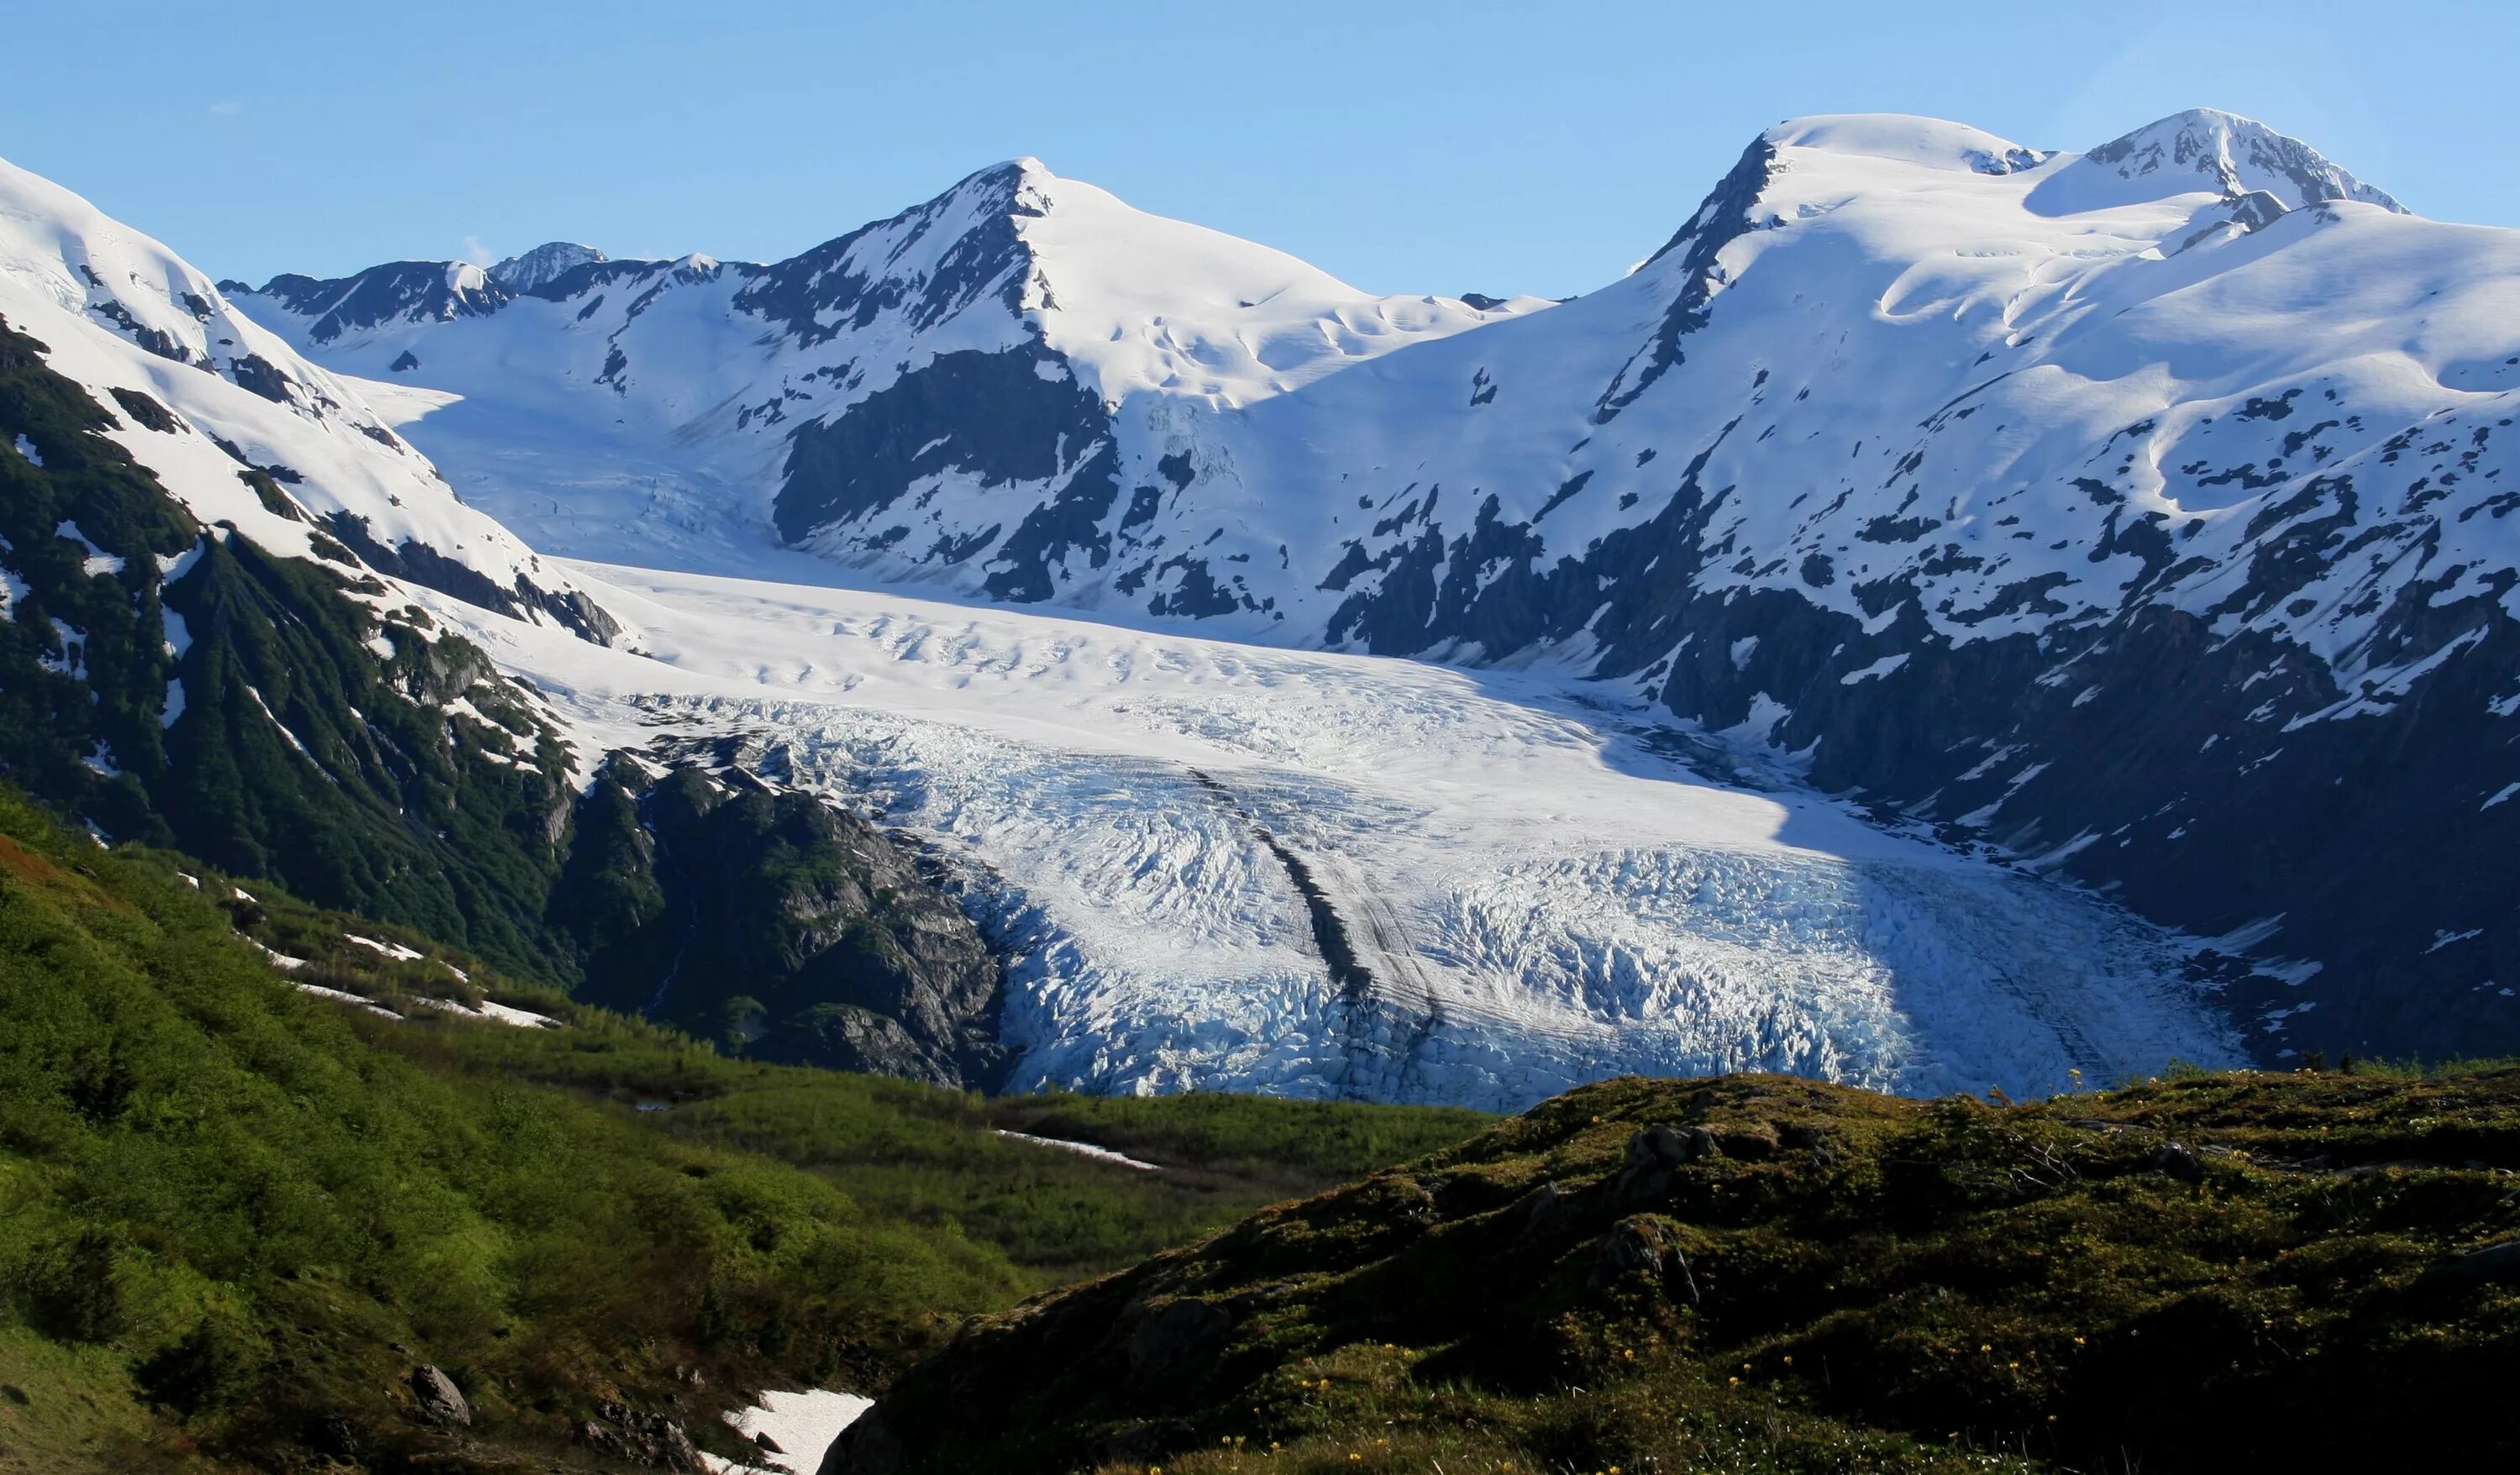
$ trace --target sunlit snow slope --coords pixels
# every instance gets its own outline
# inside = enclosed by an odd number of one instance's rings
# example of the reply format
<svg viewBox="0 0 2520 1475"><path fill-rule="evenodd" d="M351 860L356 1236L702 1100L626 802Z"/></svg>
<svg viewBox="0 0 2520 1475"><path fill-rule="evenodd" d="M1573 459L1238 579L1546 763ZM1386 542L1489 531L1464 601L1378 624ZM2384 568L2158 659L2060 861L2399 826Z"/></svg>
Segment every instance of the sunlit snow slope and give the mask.
<svg viewBox="0 0 2520 1475"><path fill-rule="evenodd" d="M598 639L614 632L598 605L491 517L464 504L453 487L342 380L304 360L278 336L236 310L210 281L164 246L104 215L71 192L0 160L0 318L47 345L50 365L121 413L110 433L204 522L238 528L275 554L305 558L313 535L329 532L386 573L444 588L524 619L549 619ZM257 494L248 471L259 470L286 493Z"/></svg>

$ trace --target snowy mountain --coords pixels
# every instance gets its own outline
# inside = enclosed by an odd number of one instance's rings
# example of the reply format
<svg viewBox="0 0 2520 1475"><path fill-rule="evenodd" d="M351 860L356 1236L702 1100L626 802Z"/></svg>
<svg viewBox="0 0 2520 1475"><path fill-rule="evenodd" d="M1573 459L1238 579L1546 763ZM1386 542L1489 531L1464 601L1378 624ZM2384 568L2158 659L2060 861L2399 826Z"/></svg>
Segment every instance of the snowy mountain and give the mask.
<svg viewBox="0 0 2520 1475"><path fill-rule="evenodd" d="M979 172L933 201L771 266L711 260L588 262L526 290L465 263L397 263L329 283L285 276L239 299L308 352L342 371L415 387L402 413L430 419L433 442L467 490L502 499L501 515L539 546L578 555L748 568L765 534L845 559L954 572L990 597L1037 602L1145 547L1157 485L1190 472L1135 468L1117 454L1145 417L1249 405L1403 347L1547 306L1541 299L1373 298L1276 250L1146 213L1026 158ZM924 494L917 518L890 514Z"/></svg>
<svg viewBox="0 0 2520 1475"><path fill-rule="evenodd" d="M709 1033L724 1025L757 1054L967 1085L995 1079L998 965L973 925L893 842L825 797L574 746L553 705L483 648L540 633L560 650L594 650L625 633L596 599L613 596L544 561L455 493L356 393L235 313L198 271L66 192L0 164L0 775L111 838L175 847L211 864L477 950L504 968ZM601 263L582 247L556 247L490 285ZM481 278L432 269L414 276L479 290Z"/></svg>
<svg viewBox="0 0 2520 1475"><path fill-rule="evenodd" d="M543 550L636 564L813 579L782 545L890 578L1133 620L1187 617L1227 638L1565 670L1692 727L1784 755L1814 783L2100 889L2234 956L2233 1001L2258 1049L2438 1050L2520 1045L2520 923L2502 876L2520 681L2507 428L2520 380L2520 234L2422 220L2299 142L2228 113L2193 112L2078 155L2035 150L1961 125L1887 115L1798 119L1763 133L1672 239L1628 277L1573 301L1367 297L1277 252L1142 214L1027 160L979 173L934 201L776 265L590 262L514 296L398 266L314 287L290 278L239 302L332 367L408 386L378 401L468 489Z"/></svg>
<svg viewBox="0 0 2520 1475"><path fill-rule="evenodd" d="M302 557L319 530L348 545L379 570L530 619L550 619L597 640L616 633L596 602L490 517L465 505L442 475L365 403L353 385L302 358L281 339L233 307L221 290L159 244L107 218L78 197L0 160L0 318L48 344L52 369L122 404L133 422L112 436L202 522L231 523L271 552ZM248 469L289 488L283 507L248 487Z"/></svg>

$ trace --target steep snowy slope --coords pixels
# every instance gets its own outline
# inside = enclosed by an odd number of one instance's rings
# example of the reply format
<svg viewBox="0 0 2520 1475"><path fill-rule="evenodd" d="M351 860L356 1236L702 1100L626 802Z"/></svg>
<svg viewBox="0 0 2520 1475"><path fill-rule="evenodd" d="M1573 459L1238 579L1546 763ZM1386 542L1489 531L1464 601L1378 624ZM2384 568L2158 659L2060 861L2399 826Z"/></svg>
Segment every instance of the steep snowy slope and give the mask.
<svg viewBox="0 0 2520 1475"><path fill-rule="evenodd" d="M1561 306L1359 299L1278 256L1147 218L1024 164L982 173L937 201L774 268L600 264L484 315L383 314L359 325L313 301L246 300L333 363L412 385L382 408L543 549L646 564L811 577L765 537L888 577L1133 618L1192 616L1232 637L1467 660L1570 662L1689 721L1795 754L1810 776L2116 891L2139 910L2268 961L2237 992L2260 1050L2520 1048L2520 918L2505 875L2520 674L2509 427L2520 372L2520 234L2421 220L2301 143L2246 119L2200 110L2078 155L2041 152L1958 124L1884 115L1800 119L1762 134L1673 239L1627 279Z"/></svg>
<svg viewBox="0 0 2520 1475"><path fill-rule="evenodd" d="M482 619L566 619L565 639L611 624L582 589L468 507L340 382L231 312L205 281L170 253L50 185L0 165L0 775L114 838L179 846L222 867L435 932L518 967L539 959L539 907L518 894L550 866L568 814L570 755L541 705L416 603L434 592L380 573L399 573L478 600Z"/></svg>
<svg viewBox="0 0 2520 1475"><path fill-rule="evenodd" d="M270 509L238 472L251 468L290 489L286 498L377 567L525 618L550 618L597 639L613 633L599 605L494 520L464 505L441 475L337 377L305 361L275 335L233 308L217 288L162 246L104 216L77 196L0 160L0 317L48 344L51 367L103 396L140 395L160 409L137 410L114 437L203 522L232 521L268 550L302 557L314 523Z"/></svg>

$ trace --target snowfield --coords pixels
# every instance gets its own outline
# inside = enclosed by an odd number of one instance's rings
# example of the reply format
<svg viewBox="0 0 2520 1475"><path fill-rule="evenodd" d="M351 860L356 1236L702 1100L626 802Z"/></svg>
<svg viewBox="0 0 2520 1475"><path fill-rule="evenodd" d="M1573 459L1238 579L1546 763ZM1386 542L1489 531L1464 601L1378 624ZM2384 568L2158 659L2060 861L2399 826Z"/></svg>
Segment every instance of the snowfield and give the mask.
<svg viewBox="0 0 2520 1475"><path fill-rule="evenodd" d="M870 592L578 563L568 572L642 632L643 653L609 650L432 600L537 686L575 726L582 750L725 743L764 775L822 788L928 842L967 886L967 903L1012 955L1003 1030L1023 1054L1011 1088L1145 1093L1204 1089L1519 1107L1581 1082L1622 1072L1796 1071L1911 1093L2061 1090L2076 1067L2096 1081L2156 1071L2171 1057L2230 1063L2239 1052L2174 940L2086 894L1878 829L1769 765L1753 772L1765 791L1711 781L1665 748L1642 710L1607 700L1554 666L1508 673L1263 648Z"/></svg>

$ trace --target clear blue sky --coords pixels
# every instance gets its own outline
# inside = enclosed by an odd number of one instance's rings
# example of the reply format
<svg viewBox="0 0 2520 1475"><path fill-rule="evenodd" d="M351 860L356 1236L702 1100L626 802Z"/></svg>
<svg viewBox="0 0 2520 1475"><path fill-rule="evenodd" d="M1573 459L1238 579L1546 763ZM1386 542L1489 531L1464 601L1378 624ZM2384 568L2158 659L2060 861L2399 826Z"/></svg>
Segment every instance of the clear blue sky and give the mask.
<svg viewBox="0 0 2520 1475"><path fill-rule="evenodd" d="M1956 117L2035 147L2081 149L2190 105L2258 115L2437 218L2520 226L2520 160L2512 128L2520 4L2171 3L1124 3L786 4L419 0L403 3L0 2L0 155L77 190L219 276L342 272L384 259L510 253L551 238L585 240L614 252L775 259L933 195L975 167L1026 153L1140 205L1272 244L1372 291L1572 293L1598 286L1660 244L1760 127L1791 114L1886 110Z"/></svg>

